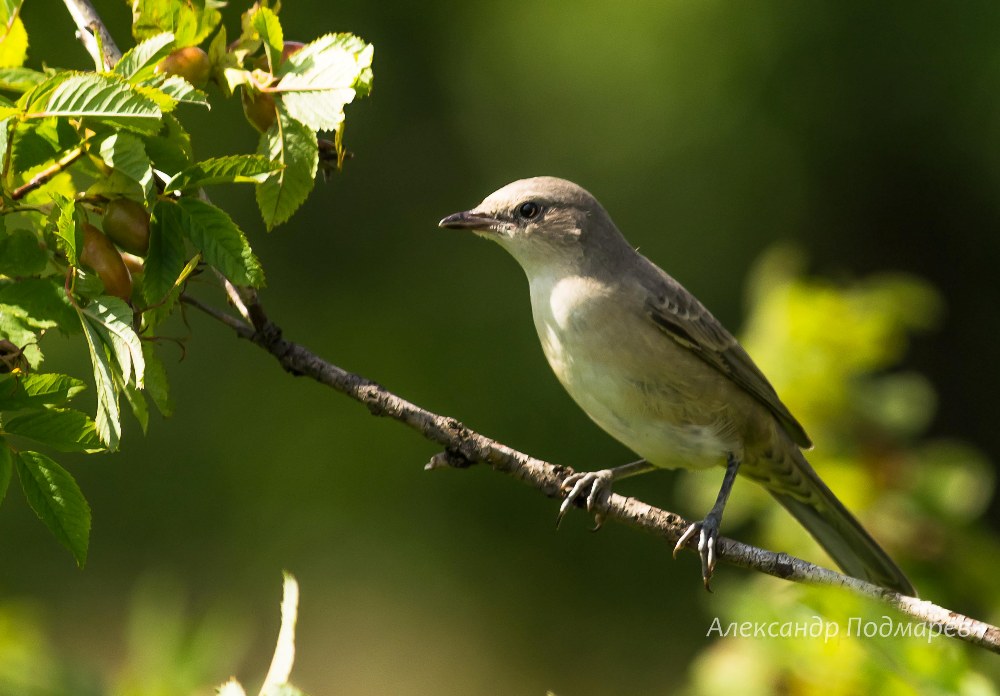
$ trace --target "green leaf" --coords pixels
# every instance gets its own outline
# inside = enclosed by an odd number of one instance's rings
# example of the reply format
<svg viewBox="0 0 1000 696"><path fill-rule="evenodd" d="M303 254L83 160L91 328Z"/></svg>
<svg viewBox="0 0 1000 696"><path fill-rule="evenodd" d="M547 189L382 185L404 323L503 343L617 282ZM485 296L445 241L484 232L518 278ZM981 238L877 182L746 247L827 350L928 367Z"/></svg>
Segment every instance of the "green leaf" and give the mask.
<svg viewBox="0 0 1000 696"><path fill-rule="evenodd" d="M268 63L272 71L278 66L282 54L284 43L282 27L278 18L274 11L266 7L256 6L250 10L252 17L252 25L265 47Z"/></svg>
<svg viewBox="0 0 1000 696"><path fill-rule="evenodd" d="M356 94L356 98L364 98L370 96L373 86L373 69L369 66L362 69L360 74L354 85L354 87Z"/></svg>
<svg viewBox="0 0 1000 696"><path fill-rule="evenodd" d="M191 191L207 185L223 183L260 183L266 180L271 173L279 169L281 165L259 155L233 155L207 159L186 168L174 176L164 187L165 192L178 191Z"/></svg>
<svg viewBox="0 0 1000 696"><path fill-rule="evenodd" d="M103 198L107 199L122 198L127 198L143 200L147 197L142 186L132 178L124 174L119 170L113 170L110 175L97 179L86 191L86 196L90 198Z"/></svg>
<svg viewBox="0 0 1000 696"><path fill-rule="evenodd" d="M100 296L80 310L82 315L95 329L103 341L110 349L119 367L124 382L133 384L141 389L143 385L144 365L140 340L132 327L133 312L126 302L116 297Z"/></svg>
<svg viewBox="0 0 1000 696"><path fill-rule="evenodd" d="M58 83L48 96L44 94L45 83L37 88L43 95L42 99L32 98L33 92L28 94L29 103L24 117L29 119L55 117L68 118L90 117L103 122L141 131L154 132L159 129L163 113L153 101L137 92L128 82L117 76L97 74L83 74L72 76Z"/></svg>
<svg viewBox="0 0 1000 696"><path fill-rule="evenodd" d="M72 476L49 457L33 451L21 451L16 458L16 466L20 482L30 507L60 542L70 550L79 566L83 567L86 560L91 522L90 509L81 491Z"/></svg>
<svg viewBox="0 0 1000 696"><path fill-rule="evenodd" d="M253 76L251 71L245 70L240 67L236 66L234 67L226 67L222 72L222 82L228 94L232 94L240 85L247 86L253 84Z"/></svg>
<svg viewBox="0 0 1000 696"><path fill-rule="evenodd" d="M175 203L183 212L185 216L184 230L194 246L200 250L206 262L216 268L234 284L258 287L264 284L264 274L259 262L252 252L244 234L225 212L211 204L195 198L182 198Z"/></svg>
<svg viewBox="0 0 1000 696"><path fill-rule="evenodd" d="M26 395L30 398L29 404L41 403L48 405L60 405L72 399L87 388L82 380L67 375L56 373L35 373L21 377L20 384Z"/></svg>
<svg viewBox="0 0 1000 696"><path fill-rule="evenodd" d="M295 80L320 89L331 89L347 86L353 86L353 81L345 82L343 75L355 71L349 64L353 62L362 67L371 67L374 47L359 37L350 33L326 34L309 43L300 50L289 57L280 67L276 75L280 77L295 75ZM347 62L344 54L351 56L352 61Z"/></svg>
<svg viewBox="0 0 1000 696"><path fill-rule="evenodd" d="M20 175L21 180L26 180L35 173L34 169L50 166L57 158L79 145L79 136L67 121L54 118L18 123L12 142L13 170Z"/></svg>
<svg viewBox="0 0 1000 696"><path fill-rule="evenodd" d="M24 110L31 104L41 104L51 97L52 94L58 85L72 77L83 73L68 71L57 71L49 75L33 89L23 94L17 101L17 106Z"/></svg>
<svg viewBox="0 0 1000 696"><path fill-rule="evenodd" d="M175 75L162 76L150 81L148 85L158 90L175 102L187 103L210 108L207 94L190 83L182 77Z"/></svg>
<svg viewBox="0 0 1000 696"><path fill-rule="evenodd" d="M0 286L0 303L18 306L27 313L31 325L37 328L46 328L57 327L65 333L76 333L79 329L76 314L64 292L63 279L57 276L49 276L44 278L29 278L13 283Z"/></svg>
<svg viewBox="0 0 1000 696"><path fill-rule="evenodd" d="M38 337L30 317L24 309L15 305L0 304L0 339L6 339L23 350L23 356L32 368L37 368L43 359L37 344Z"/></svg>
<svg viewBox="0 0 1000 696"><path fill-rule="evenodd" d="M145 309L142 314L143 326L148 329L157 326L169 317L180 298L187 280L198 267L203 257L200 253L196 253L186 264L163 300Z"/></svg>
<svg viewBox="0 0 1000 696"><path fill-rule="evenodd" d="M28 45L28 36L19 16L14 18L13 22L5 21L0 26L0 67L19 67L24 63Z"/></svg>
<svg viewBox="0 0 1000 696"><path fill-rule="evenodd" d="M150 331L159 326L171 316L179 301L183 288L179 281L168 290L166 294L159 302L149 305L141 310L141 315L142 327L144 331ZM201 260L200 254L196 254L194 258Z"/></svg>
<svg viewBox="0 0 1000 696"><path fill-rule="evenodd" d="M0 0L0 23L6 24L13 17L18 15L23 4L23 0Z"/></svg>
<svg viewBox="0 0 1000 696"><path fill-rule="evenodd" d="M132 0L133 23L132 32L136 40L147 39L162 32L172 31L175 35L177 47L197 45L209 36L221 20L221 14L216 8L220 4L211 0Z"/></svg>
<svg viewBox="0 0 1000 696"><path fill-rule="evenodd" d="M154 101L164 114L171 112L175 109L178 103L188 103L198 105L210 109L207 94L194 86L178 75L166 75L158 74L136 85L135 89L141 94Z"/></svg>
<svg viewBox="0 0 1000 696"><path fill-rule="evenodd" d="M248 26L247 17L248 13L244 13L243 22L243 33L230 46L225 27L221 26L219 31L213 38L208 50L209 60L212 67L212 77L222 88L227 97L232 96L234 90L238 85L247 83L250 78L250 72L243 69L243 62L247 56L257 50L261 42L252 36L254 32L252 26Z"/></svg>
<svg viewBox="0 0 1000 696"><path fill-rule="evenodd" d="M74 201L55 191L51 197L55 205L50 216L48 227L49 231L55 234L57 246L66 256L69 264L75 266L79 265L77 250L82 247L83 238L82 221L78 215Z"/></svg>
<svg viewBox="0 0 1000 696"><path fill-rule="evenodd" d="M101 296L104 292L104 285L99 276L96 272L81 267L76 269L73 282L73 289L75 294L81 297L89 299Z"/></svg>
<svg viewBox="0 0 1000 696"><path fill-rule="evenodd" d="M27 408L37 408L48 405L58 406L66 403L86 388L83 382L69 376L56 373L29 373L22 375L5 375L0 381L0 411Z"/></svg>
<svg viewBox="0 0 1000 696"><path fill-rule="evenodd" d="M13 453L2 437L0 437L0 502L2 502L6 495L13 470Z"/></svg>
<svg viewBox="0 0 1000 696"><path fill-rule="evenodd" d="M153 163L154 168L169 175L176 173L190 164L193 158L193 154L190 137L178 120L172 114L165 114L162 127L156 135L142 135L146 151Z"/></svg>
<svg viewBox="0 0 1000 696"><path fill-rule="evenodd" d="M149 414L149 410L143 392L130 385L119 385L127 400L134 416L139 424L144 435L148 430Z"/></svg>
<svg viewBox="0 0 1000 696"><path fill-rule="evenodd" d="M124 301L114 297L100 296L78 311L88 345L94 370L98 401L95 423L98 437L111 450L117 449L121 434L118 382L142 388L145 364L140 341L132 327L132 311Z"/></svg>
<svg viewBox="0 0 1000 696"><path fill-rule="evenodd" d="M208 51L209 60L212 68L212 79L220 85L227 97L231 96L236 85L245 83L251 73L242 69L242 62L246 55L250 52L244 42L238 39L231 48L228 43L225 27L221 26L211 42ZM255 43L254 50L259 43Z"/></svg>
<svg viewBox="0 0 1000 696"><path fill-rule="evenodd" d="M11 147L11 136L15 121L12 117L0 119L0 159L6 160Z"/></svg>
<svg viewBox="0 0 1000 696"><path fill-rule="evenodd" d="M201 254L196 254L185 264L186 250L183 238L188 218L175 202L160 200L154 208L151 223L150 242L140 289L147 305L142 311L142 322L145 329L156 327L170 315L178 300L186 281L201 260Z"/></svg>
<svg viewBox="0 0 1000 696"><path fill-rule="evenodd" d="M173 202L161 200L154 207L151 220L149 246L144 266L142 292L148 306L161 303L174 286L184 267L186 258L183 237L184 217L179 207Z"/></svg>
<svg viewBox="0 0 1000 696"><path fill-rule="evenodd" d="M145 385L145 392L150 398L163 417L172 417L174 407L169 391L169 387L165 367L150 342L144 342L143 347L143 354L146 362Z"/></svg>
<svg viewBox="0 0 1000 696"><path fill-rule="evenodd" d="M27 327L33 330L53 328L56 324L51 319L33 316L25 307L18 305L0 305L17 316L19 320Z"/></svg>
<svg viewBox="0 0 1000 696"><path fill-rule="evenodd" d="M0 338L6 338L24 351L24 356L30 366L37 369L43 356L37 344L39 330L57 327L67 330L66 318L70 318L69 331L76 328L75 319L68 307L68 301L62 288L53 277L23 279L15 283L0 286Z"/></svg>
<svg viewBox="0 0 1000 696"><path fill-rule="evenodd" d="M268 230L289 219L294 212L307 198L314 185L318 162L318 145L315 130L290 118L285 110L279 104L277 121L261 138L257 152L284 166L256 188L256 200Z"/></svg>
<svg viewBox="0 0 1000 696"><path fill-rule="evenodd" d="M154 183L153 171L142 140L133 134L125 132L117 132L108 136L101 141L99 147L99 152L102 159L107 165L138 184L141 188L147 200L152 196Z"/></svg>
<svg viewBox="0 0 1000 696"><path fill-rule="evenodd" d="M175 35L169 31L153 35L126 52L114 67L113 72L135 83L152 76L157 63L171 53L175 45Z"/></svg>
<svg viewBox="0 0 1000 696"><path fill-rule="evenodd" d="M64 452L83 452L92 453L105 449L96 433L94 421L83 412L73 409L46 408L41 410L31 411L11 418L4 422L3 431L8 434L26 438Z"/></svg>
<svg viewBox="0 0 1000 696"><path fill-rule="evenodd" d="M352 101L355 95L353 87L337 90L287 92L283 94L283 102L291 118L307 126L314 131L332 131L338 129L345 118L344 107Z"/></svg>
<svg viewBox="0 0 1000 696"><path fill-rule="evenodd" d="M365 93L370 89L370 69L374 48L351 34L329 34L310 43L288 58L280 67L278 75L281 79L274 89L282 93L282 100L291 117L315 130L336 130L344 118L343 107L354 99L356 92L355 88L364 72L368 77Z"/></svg>
<svg viewBox="0 0 1000 696"><path fill-rule="evenodd" d="M42 73L28 68L20 67L0 69L0 90L24 93L42 83L47 77Z"/></svg>
<svg viewBox="0 0 1000 696"><path fill-rule="evenodd" d="M97 394L97 411L95 421L96 430L101 441L112 451L117 449L121 435L120 412L114 372L115 368L112 364L100 334L84 314L79 312L80 320L88 346L93 367Z"/></svg>
<svg viewBox="0 0 1000 696"><path fill-rule="evenodd" d="M21 200L23 205L39 208L50 205L52 195L56 193L66 196L75 196L78 192L70 171L61 171L35 189L26 194Z"/></svg>
<svg viewBox="0 0 1000 696"><path fill-rule="evenodd" d="M33 233L24 229L15 230L5 234L0 226L0 275L6 275L14 277L35 275L41 272L46 267L48 256L44 250L40 248L38 237Z"/></svg>

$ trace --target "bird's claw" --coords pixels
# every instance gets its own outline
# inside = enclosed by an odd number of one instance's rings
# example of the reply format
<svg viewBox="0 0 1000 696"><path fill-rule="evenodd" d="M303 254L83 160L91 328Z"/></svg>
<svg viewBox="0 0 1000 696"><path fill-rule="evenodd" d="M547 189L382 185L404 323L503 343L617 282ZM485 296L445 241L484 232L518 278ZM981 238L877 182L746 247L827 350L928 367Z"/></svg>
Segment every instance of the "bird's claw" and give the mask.
<svg viewBox="0 0 1000 696"><path fill-rule="evenodd" d="M719 520L710 513L703 521L694 523L689 526L678 540L672 553L675 559L679 551L695 533L699 534L697 549L701 560L703 581L706 590L711 592L710 582L716 565L716 546L719 533Z"/></svg>
<svg viewBox="0 0 1000 696"><path fill-rule="evenodd" d="M558 512L556 525L558 529L566 513L577 499L586 492L586 510L594 514L595 525L592 531L598 531L604 523L604 515L595 509L599 502L611 492L611 488L614 478L613 473L609 468L595 472L581 472L570 475L562 482L562 490L567 492Z"/></svg>

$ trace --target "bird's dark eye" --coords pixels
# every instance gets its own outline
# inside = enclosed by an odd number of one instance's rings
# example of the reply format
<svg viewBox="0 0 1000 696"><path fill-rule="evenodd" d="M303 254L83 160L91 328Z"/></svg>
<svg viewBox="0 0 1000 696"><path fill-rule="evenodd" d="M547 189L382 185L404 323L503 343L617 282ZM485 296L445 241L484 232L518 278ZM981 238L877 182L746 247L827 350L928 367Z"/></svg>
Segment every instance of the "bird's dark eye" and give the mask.
<svg viewBox="0 0 1000 696"><path fill-rule="evenodd" d="M517 210L518 215L524 219L529 220L537 218L541 211L541 206L537 203L533 201L527 201L520 205Z"/></svg>

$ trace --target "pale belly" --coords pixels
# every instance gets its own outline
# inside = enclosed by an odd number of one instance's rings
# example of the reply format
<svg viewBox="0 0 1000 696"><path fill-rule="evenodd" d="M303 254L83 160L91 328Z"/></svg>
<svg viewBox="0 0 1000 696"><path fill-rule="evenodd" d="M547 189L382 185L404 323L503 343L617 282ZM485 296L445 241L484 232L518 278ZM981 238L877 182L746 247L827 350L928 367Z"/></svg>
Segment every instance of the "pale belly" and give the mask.
<svg viewBox="0 0 1000 696"><path fill-rule="evenodd" d="M665 468L705 468L719 465L736 445L734 438L727 436L725 423L712 419L691 418L689 406L680 395L660 385L638 382L603 365L581 364L580 360L567 360L556 351L556 359L549 358L550 364L566 390L595 423L620 442L654 465Z"/></svg>
<svg viewBox="0 0 1000 696"><path fill-rule="evenodd" d="M714 395L701 388L707 382L698 378L705 366L682 349L675 346L650 323L648 330L638 316L632 320L635 326L619 318L609 322L605 313L580 304L600 305L602 298L562 283L547 293L548 301L538 308L533 300L536 327L546 358L561 383L584 411L606 432L654 465L666 468L707 468L724 462L726 453L738 447L735 425L726 418L731 409Z"/></svg>

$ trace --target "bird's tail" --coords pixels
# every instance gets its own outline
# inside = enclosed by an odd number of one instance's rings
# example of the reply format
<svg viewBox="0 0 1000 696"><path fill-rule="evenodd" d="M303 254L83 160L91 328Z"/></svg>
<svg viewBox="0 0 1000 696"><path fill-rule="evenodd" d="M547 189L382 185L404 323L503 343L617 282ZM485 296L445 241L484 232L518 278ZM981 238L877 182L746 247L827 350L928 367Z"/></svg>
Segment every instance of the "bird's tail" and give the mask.
<svg viewBox="0 0 1000 696"><path fill-rule="evenodd" d="M796 446L784 447L785 452L763 461L754 462L740 471L763 485L805 528L827 552L845 573L909 596L916 596L916 591L903 572L822 481Z"/></svg>

